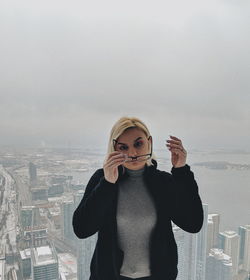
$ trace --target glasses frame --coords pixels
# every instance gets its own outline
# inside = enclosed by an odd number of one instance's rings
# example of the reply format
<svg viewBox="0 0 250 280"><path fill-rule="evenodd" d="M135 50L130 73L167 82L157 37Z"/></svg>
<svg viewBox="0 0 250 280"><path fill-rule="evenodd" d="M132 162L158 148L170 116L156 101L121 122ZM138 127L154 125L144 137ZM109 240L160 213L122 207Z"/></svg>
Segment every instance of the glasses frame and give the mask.
<svg viewBox="0 0 250 280"><path fill-rule="evenodd" d="M133 160L125 160L125 162L133 162L134 160L139 161L145 161L143 160L139 160L137 159L144 156L148 156L150 157L145 160L147 160L151 158L152 156L152 147L153 145L152 140L152 136L150 135L147 139L148 141L151 137L151 152L147 154L136 156L132 157L134 156L128 156L127 159L131 158ZM113 139L113 145L115 151L115 145L118 141L117 139Z"/></svg>

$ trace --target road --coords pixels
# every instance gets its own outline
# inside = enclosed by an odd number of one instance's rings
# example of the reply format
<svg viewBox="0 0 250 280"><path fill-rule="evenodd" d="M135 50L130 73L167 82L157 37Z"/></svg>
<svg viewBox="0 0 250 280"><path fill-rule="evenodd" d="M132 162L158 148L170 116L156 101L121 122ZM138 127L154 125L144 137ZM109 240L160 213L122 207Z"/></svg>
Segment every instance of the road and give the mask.
<svg viewBox="0 0 250 280"><path fill-rule="evenodd" d="M2 202L0 206L0 244L3 248L7 244L12 245L8 248L12 248L14 255L16 252L16 237L18 229L17 220L18 215L17 208L17 203L16 199L17 197L15 187L15 182L11 176L4 167L0 164L0 175L5 178L2 193L3 197ZM13 266L6 265L6 274Z"/></svg>

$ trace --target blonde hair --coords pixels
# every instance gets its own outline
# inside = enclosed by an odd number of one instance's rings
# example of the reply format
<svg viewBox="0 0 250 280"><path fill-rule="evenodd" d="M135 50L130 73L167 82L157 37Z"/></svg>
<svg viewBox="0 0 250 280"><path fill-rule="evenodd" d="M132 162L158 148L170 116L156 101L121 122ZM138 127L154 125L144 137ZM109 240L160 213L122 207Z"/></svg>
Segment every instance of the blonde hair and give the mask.
<svg viewBox="0 0 250 280"><path fill-rule="evenodd" d="M114 124L111 130L108 145L108 154L115 151L113 143L113 139L118 139L119 136L126 130L130 128L137 128L144 132L147 137L151 136L149 131L147 127L139 118L135 117L122 116L115 124ZM151 158L146 161L147 166L153 165L152 160L152 159L156 160L156 158L152 150L152 154Z"/></svg>

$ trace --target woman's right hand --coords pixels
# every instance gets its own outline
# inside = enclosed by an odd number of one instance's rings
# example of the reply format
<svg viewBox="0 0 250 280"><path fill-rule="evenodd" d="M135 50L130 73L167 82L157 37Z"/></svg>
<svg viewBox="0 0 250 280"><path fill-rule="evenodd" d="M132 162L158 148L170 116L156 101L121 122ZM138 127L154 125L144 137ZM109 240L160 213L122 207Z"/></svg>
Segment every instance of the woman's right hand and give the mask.
<svg viewBox="0 0 250 280"><path fill-rule="evenodd" d="M104 175L105 179L111 183L115 183L117 181L118 177L118 166L125 162L126 156L126 155L120 152L116 151L112 152L106 157L106 158L103 164Z"/></svg>

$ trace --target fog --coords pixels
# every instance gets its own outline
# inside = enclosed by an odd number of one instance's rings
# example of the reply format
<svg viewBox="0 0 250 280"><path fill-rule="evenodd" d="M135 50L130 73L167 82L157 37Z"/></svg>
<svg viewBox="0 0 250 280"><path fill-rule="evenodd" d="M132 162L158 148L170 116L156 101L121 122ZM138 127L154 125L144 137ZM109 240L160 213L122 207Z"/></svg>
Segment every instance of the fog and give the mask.
<svg viewBox="0 0 250 280"><path fill-rule="evenodd" d="M111 127L117 119L124 115L139 117L147 124L158 148L163 148L165 140L170 134L181 138L186 149L247 149L250 141L249 109L250 99L250 87L249 83L250 69L249 51L250 47L250 32L249 1L78 1L5 1L0 2L0 34L1 38L0 51L0 146L64 146L101 147L106 145Z"/></svg>

